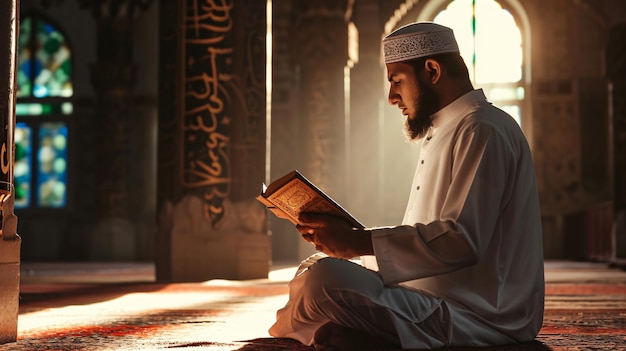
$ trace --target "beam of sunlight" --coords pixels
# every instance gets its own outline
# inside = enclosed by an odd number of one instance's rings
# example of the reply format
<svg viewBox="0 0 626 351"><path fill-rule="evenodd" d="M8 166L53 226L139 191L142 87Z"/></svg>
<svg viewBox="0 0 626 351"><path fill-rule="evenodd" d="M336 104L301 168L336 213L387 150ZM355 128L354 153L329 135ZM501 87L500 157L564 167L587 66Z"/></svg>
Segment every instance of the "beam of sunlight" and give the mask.
<svg viewBox="0 0 626 351"><path fill-rule="evenodd" d="M265 182L269 184L271 180L271 139L272 133L271 124L272 120L271 115L272 93L272 48L273 50L272 18L273 14L272 9L273 5L271 0L267 0L266 7L266 76L266 134L265 145L266 149L265 154Z"/></svg>
<svg viewBox="0 0 626 351"><path fill-rule="evenodd" d="M63 283L57 287L49 287L52 298L32 301L22 304L18 324L18 344L26 349L37 350L51 343L64 346L69 344L80 350L84 346L91 350L123 350L159 349L192 345L200 345L232 348L253 339L269 337L268 330L275 320L275 312L287 302L287 282L294 276L297 266L280 265L273 267L267 279L235 280L212 279L204 282L184 283L87 284L72 286Z"/></svg>
<svg viewBox="0 0 626 351"><path fill-rule="evenodd" d="M522 42L521 33L511 13L494 0L476 0L475 19L473 17L472 0L455 0L444 10L435 17L434 22L448 26L453 29L458 42L461 54L468 65L470 76L475 77L475 83L496 83L519 82L522 77ZM475 37L472 28L472 20L475 20ZM475 66L471 64L476 57Z"/></svg>
<svg viewBox="0 0 626 351"><path fill-rule="evenodd" d="M483 88L488 98L507 112L521 125L522 117L521 103L524 99L524 89L522 85L523 71L523 48L521 31L511 13L494 0L454 0L446 8L436 15L433 21L451 27L455 33L461 54L467 65L470 76L477 88Z"/></svg>

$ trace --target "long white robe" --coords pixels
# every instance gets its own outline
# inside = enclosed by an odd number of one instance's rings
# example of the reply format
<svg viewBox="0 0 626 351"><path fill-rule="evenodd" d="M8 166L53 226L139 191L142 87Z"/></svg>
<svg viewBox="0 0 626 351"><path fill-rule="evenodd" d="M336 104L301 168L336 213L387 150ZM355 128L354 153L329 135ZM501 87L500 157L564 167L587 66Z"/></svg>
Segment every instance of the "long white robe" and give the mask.
<svg viewBox="0 0 626 351"><path fill-rule="evenodd" d="M373 229L372 238L375 256L361 258L364 266L379 273L355 278L359 266L324 260L311 259L304 263L300 272L292 282L289 303L278 312L276 324L269 330L272 335L292 337L310 345L315 330L328 321L363 330L400 344L405 348L432 348L446 346L483 346L530 341L534 339L542 325L544 301L543 252L539 204L533 163L527 142L517 123L507 114L488 103L482 91L476 90L463 96L433 115L433 127L423 141L403 225Z"/></svg>

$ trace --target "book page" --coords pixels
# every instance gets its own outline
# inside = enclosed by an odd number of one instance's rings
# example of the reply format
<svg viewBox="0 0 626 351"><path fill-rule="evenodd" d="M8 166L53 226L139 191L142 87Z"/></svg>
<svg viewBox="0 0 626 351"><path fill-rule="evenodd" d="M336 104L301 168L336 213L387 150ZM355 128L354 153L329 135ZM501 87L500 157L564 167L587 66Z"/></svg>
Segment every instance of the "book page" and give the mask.
<svg viewBox="0 0 626 351"><path fill-rule="evenodd" d="M332 215L345 219L354 227L359 228L364 228L364 226L342 207L302 175L295 169L267 186L263 185L263 191L256 198L278 217L287 219L297 225L299 214L304 212L321 213Z"/></svg>
<svg viewBox="0 0 626 351"><path fill-rule="evenodd" d="M312 189L299 179L293 179L281 189L268 197L271 202L278 208L295 219L298 217L301 212L310 212L335 214L343 218L343 214L335 209L335 207L320 196Z"/></svg>

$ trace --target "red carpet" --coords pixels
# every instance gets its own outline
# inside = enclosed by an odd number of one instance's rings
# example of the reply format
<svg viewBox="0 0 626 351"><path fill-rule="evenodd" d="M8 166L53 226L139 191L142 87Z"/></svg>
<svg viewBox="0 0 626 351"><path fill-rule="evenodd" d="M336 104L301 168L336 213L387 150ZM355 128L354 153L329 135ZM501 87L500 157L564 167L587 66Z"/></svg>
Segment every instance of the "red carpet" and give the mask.
<svg viewBox="0 0 626 351"><path fill-rule="evenodd" d="M538 338L553 350L626 350L626 281L611 281L603 284L591 283L569 284L547 284L546 289L546 310L543 327Z"/></svg>
<svg viewBox="0 0 626 351"><path fill-rule="evenodd" d="M45 350L75 351L90 350L241 350L251 351L314 350L291 340L269 338L267 329L273 321L275 310L285 303L287 290L286 280L266 280L235 282L217 280L201 283L167 284L145 283L22 283L18 341L0 346L0 350L32 351ZM505 351L566 350L626 350L626 273L620 270L560 270L556 267L547 273L545 323L536 341L526 345L516 345L485 348L481 350ZM476 348L451 348L451 350L480 350Z"/></svg>

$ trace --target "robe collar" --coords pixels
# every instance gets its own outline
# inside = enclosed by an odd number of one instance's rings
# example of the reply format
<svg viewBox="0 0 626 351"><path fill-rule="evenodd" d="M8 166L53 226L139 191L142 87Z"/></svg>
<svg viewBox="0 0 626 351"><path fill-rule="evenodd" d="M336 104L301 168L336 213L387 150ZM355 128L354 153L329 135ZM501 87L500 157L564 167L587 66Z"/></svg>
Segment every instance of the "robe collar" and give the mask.
<svg viewBox="0 0 626 351"><path fill-rule="evenodd" d="M431 116L432 125L431 129L437 129L442 126L465 115L466 111L473 106L478 103L486 101L486 97L482 89L476 89L465 94L432 115Z"/></svg>

